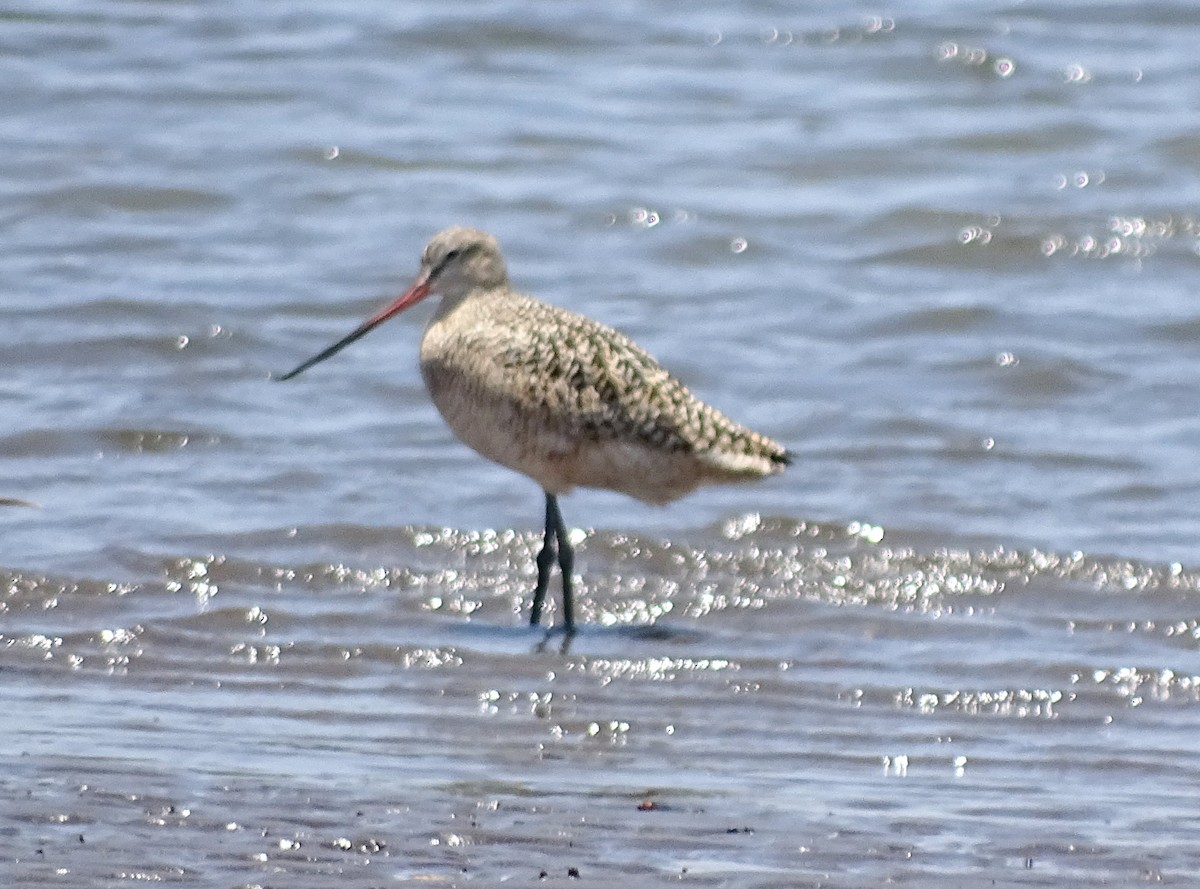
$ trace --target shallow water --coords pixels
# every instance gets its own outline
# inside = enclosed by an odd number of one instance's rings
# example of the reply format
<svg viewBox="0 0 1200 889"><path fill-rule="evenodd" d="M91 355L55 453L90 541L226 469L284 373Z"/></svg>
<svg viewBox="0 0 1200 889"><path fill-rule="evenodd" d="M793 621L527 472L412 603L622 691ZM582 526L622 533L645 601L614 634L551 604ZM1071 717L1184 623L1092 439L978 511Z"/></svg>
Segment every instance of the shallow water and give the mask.
<svg viewBox="0 0 1200 889"><path fill-rule="evenodd" d="M1200 315L1190 287L1200 243L1197 124L1185 101L1200 81L1194 50L1200 18L1192 4L908 4L903 8L701 4L685 20L667 3L597 7L266 4L242 11L194 3L102 2L29 5L0 13L1 280L0 499L0 882L16 886L126 884L354 886L423 882L751 886L1064 886L1190 883L1197 852L1195 737L1200 724L1197 586ZM605 493L577 492L562 503L578 538L580 633L572 639L525 626L541 506L535 486L455 444L424 395L415 363L421 308L291 383L270 379L342 334L409 280L427 237L448 223L473 223L498 234L519 287L622 327L712 403L789 445L799 458L787 474L753 486L706 491L660 511Z"/></svg>

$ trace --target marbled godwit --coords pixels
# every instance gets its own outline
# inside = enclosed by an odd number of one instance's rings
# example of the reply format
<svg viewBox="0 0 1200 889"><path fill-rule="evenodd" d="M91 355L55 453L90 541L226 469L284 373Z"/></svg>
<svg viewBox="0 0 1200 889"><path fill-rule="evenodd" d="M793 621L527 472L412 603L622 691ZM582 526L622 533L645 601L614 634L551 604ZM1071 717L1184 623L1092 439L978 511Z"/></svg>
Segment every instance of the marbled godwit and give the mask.
<svg viewBox="0 0 1200 889"><path fill-rule="evenodd" d="M409 289L339 341L279 378L286 381L330 356L433 292L443 298L420 340L420 368L432 400L456 436L485 457L535 479L545 492L544 542L537 558L538 578L531 609L531 625L538 625L556 554L563 585L563 622L568 633L575 629L572 587L573 553L556 499L578 485L620 491L648 503L665 504L704 484L754 479L780 471L791 460L785 448L702 403L627 336L586 317L513 291L497 240L483 231L455 226L438 233L424 249L419 273Z"/></svg>

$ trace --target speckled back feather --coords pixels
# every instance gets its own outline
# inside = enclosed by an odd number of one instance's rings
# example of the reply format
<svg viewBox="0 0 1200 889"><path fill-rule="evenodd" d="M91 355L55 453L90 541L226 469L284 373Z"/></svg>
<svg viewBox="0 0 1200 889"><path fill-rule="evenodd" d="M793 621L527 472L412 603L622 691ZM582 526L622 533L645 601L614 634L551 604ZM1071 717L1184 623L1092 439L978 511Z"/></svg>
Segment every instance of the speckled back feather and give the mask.
<svg viewBox="0 0 1200 889"><path fill-rule="evenodd" d="M426 262L436 269L447 255L462 259L451 278L460 286L442 286L443 304L428 325L421 347L421 369L435 404L458 436L485 456L535 478L550 493L563 493L576 485L619 490L648 502L665 503L705 483L752 479L779 471L791 459L780 445L732 420L699 400L626 335L591 319L516 292L509 287L497 246L490 236L468 229L451 229L435 238L426 252ZM486 274L472 275L473 262Z"/></svg>

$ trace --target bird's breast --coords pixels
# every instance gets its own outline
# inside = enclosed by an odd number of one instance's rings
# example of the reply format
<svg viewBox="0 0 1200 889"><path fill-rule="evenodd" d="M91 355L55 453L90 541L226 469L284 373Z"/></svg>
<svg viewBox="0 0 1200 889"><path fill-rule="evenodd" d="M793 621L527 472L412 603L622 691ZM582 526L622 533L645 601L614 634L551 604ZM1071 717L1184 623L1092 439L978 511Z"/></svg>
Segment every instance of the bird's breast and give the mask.
<svg viewBox="0 0 1200 889"><path fill-rule="evenodd" d="M445 324L435 321L428 328L421 344L420 361L422 376L434 404L456 437L485 457L530 476L551 492L563 492L570 487L563 477L561 464L573 450L574 442L536 409L541 399L538 375L522 371L522 362L515 359L514 334L500 325Z"/></svg>
<svg viewBox="0 0 1200 889"><path fill-rule="evenodd" d="M658 504L672 500L704 483L757 477L776 471L769 454L779 446L740 427L701 403L626 337L577 315L515 296L462 301L440 309L426 329L420 352L422 374L433 401L456 436L485 457L530 476L551 493L564 493L576 486L607 488Z"/></svg>

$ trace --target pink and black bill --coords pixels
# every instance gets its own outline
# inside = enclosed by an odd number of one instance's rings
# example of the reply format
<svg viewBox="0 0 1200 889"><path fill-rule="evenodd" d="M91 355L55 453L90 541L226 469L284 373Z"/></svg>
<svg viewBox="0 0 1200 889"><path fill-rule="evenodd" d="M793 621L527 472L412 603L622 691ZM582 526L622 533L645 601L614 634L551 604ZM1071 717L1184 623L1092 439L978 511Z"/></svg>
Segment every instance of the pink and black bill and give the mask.
<svg viewBox="0 0 1200 889"><path fill-rule="evenodd" d="M384 306L348 335L299 365L289 372L277 378L282 381L291 379L313 366L333 356L347 346L358 340L380 324L423 299L430 292L430 282L428 277L417 281L400 297Z"/></svg>

